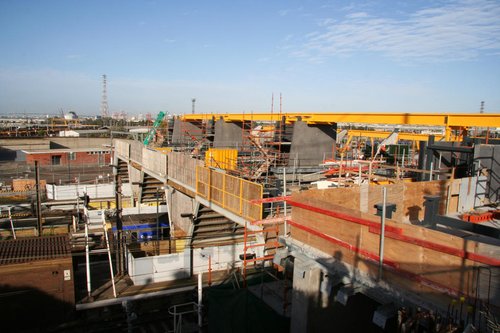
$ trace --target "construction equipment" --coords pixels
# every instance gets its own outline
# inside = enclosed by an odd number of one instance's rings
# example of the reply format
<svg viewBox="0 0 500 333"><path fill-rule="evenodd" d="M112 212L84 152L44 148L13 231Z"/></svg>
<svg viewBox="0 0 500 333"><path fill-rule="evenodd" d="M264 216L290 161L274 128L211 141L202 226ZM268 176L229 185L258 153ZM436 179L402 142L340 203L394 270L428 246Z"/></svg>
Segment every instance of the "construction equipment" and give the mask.
<svg viewBox="0 0 500 333"><path fill-rule="evenodd" d="M161 111L158 114L156 119L152 127L148 133L148 134L144 140L143 142L145 146L148 146L150 142L154 137L156 133L157 129L161 124L166 114L165 112Z"/></svg>

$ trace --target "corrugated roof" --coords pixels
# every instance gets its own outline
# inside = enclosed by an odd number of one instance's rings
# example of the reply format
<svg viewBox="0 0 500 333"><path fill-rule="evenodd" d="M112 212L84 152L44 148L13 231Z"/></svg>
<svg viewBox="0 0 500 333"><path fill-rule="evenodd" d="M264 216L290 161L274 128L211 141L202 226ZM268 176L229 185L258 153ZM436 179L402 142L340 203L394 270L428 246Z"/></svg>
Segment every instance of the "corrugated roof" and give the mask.
<svg viewBox="0 0 500 333"><path fill-rule="evenodd" d="M0 266L5 265L61 258L67 257L71 255L71 251L67 235L55 235L53 236L34 237L5 240L0 241Z"/></svg>

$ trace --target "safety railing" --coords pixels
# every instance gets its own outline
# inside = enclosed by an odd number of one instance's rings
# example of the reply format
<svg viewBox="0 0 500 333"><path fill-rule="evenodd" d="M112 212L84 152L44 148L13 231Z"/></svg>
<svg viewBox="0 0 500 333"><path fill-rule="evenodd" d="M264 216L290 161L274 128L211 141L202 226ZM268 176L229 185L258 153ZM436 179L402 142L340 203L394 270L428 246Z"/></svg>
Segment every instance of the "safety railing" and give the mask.
<svg viewBox="0 0 500 333"><path fill-rule="evenodd" d="M263 193L263 189L262 185L220 172L206 167L198 166L196 170L196 194L201 197L222 207L248 220L260 220L262 217L262 204L254 202L262 199Z"/></svg>

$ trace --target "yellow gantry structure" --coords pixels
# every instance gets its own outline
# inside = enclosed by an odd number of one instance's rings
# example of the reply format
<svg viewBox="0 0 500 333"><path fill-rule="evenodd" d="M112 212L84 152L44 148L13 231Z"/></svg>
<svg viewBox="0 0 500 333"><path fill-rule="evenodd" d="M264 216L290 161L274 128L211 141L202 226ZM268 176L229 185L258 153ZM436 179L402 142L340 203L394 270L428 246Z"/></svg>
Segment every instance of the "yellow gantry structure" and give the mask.
<svg viewBox="0 0 500 333"><path fill-rule="evenodd" d="M462 131L472 127L496 128L500 126L500 114L478 114L464 113L450 114L428 113L280 113L244 113L240 114L187 114L180 117L185 121L201 121L211 119L222 119L227 122L258 121L278 121L283 118L287 123L291 123L301 120L310 124L323 124L346 123L400 125L440 126L444 128L446 140L450 140L453 130L457 130Z"/></svg>

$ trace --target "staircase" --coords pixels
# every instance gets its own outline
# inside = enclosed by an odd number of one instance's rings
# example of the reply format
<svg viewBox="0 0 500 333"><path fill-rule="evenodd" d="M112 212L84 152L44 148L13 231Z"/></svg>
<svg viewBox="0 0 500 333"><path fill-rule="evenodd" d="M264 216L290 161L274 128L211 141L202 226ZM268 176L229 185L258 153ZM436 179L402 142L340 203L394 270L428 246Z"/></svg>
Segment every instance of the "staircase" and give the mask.
<svg viewBox="0 0 500 333"><path fill-rule="evenodd" d="M164 191L160 189L163 185L163 183L155 178L145 173L144 172L144 176L142 184L140 194L140 203L155 202L158 200L160 202L164 201ZM157 195L159 196L157 199Z"/></svg>
<svg viewBox="0 0 500 333"><path fill-rule="evenodd" d="M203 247L213 245L218 245L240 243L244 242L244 227L232 221L220 214L206 207L202 206L199 211L198 214L194 220L194 229L192 239L192 247Z"/></svg>

